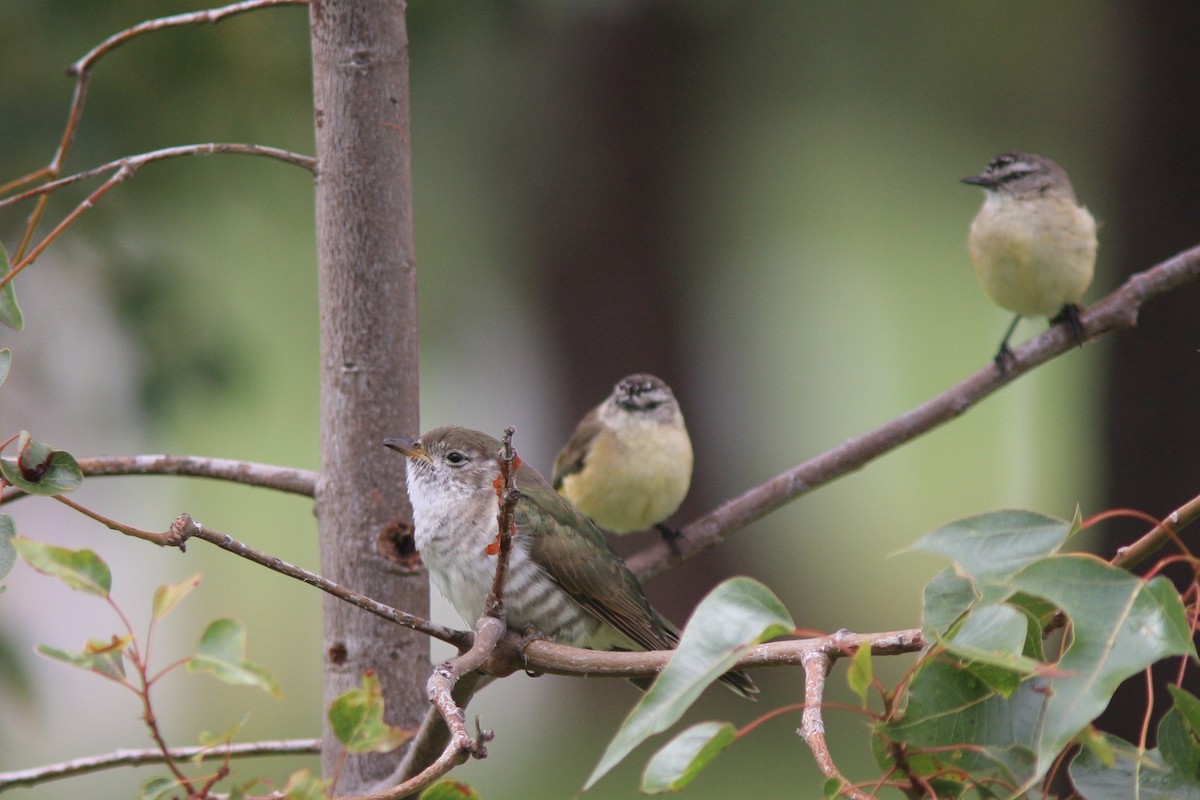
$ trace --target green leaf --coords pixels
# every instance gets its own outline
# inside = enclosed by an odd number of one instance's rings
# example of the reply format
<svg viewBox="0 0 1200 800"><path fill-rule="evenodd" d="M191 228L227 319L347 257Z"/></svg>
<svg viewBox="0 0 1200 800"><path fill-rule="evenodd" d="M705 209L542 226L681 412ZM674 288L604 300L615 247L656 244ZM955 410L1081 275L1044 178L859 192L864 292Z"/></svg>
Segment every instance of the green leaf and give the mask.
<svg viewBox="0 0 1200 800"><path fill-rule="evenodd" d="M17 557L17 552L12 540L15 535L15 526L11 517L6 514L0 514L0 579L9 573Z"/></svg>
<svg viewBox="0 0 1200 800"><path fill-rule="evenodd" d="M89 640L82 653L72 653L45 645L39 645L35 648L41 655L93 672L123 683L126 677L124 667L123 650L132 640L131 636L119 637L114 635L108 642Z"/></svg>
<svg viewBox="0 0 1200 800"><path fill-rule="evenodd" d="M383 719L385 708L382 687L374 671L369 670L363 674L361 687L347 691L331 702L328 715L332 729L339 740L349 752L389 752L412 737L413 732L387 724Z"/></svg>
<svg viewBox="0 0 1200 800"><path fill-rule="evenodd" d="M1029 617L1021 611L1006 604L983 606L974 610L952 634L952 638L939 641L945 650L958 658L975 674L995 691L1006 697L1016 690L1022 678L1037 674L1044 666L1036 660L1022 655L1029 625Z"/></svg>
<svg viewBox="0 0 1200 800"><path fill-rule="evenodd" d="M1196 707L1200 702L1196 698L1185 691L1174 686L1169 686L1176 703L1175 707L1169 710L1160 721L1157 732L1158 749L1164 762L1177 774L1200 785L1200 733L1195 725L1195 720L1190 718L1197 711Z"/></svg>
<svg viewBox="0 0 1200 800"><path fill-rule="evenodd" d="M1104 735L1111 750L1115 755L1115 764L1107 767L1091 748L1083 748L1074 759L1069 770L1072 784L1086 800L1128 800L1133 797L1142 800L1200 800L1200 783L1174 771L1165 763L1158 750L1142 753L1134 746L1116 737Z"/></svg>
<svg viewBox="0 0 1200 800"><path fill-rule="evenodd" d="M87 549L71 550L46 544L17 535L11 540L22 558L37 571L60 579L71 588L104 597L108 597L112 581L111 573L106 563L94 552Z"/></svg>
<svg viewBox="0 0 1200 800"><path fill-rule="evenodd" d="M953 522L928 534L913 545L911 550L939 554L952 559L980 590L982 601L989 602L1002 599L1011 591L1006 584L1011 577L1033 562L1052 555L1057 552L1071 531L1071 523L1027 511L1008 510L988 513Z"/></svg>
<svg viewBox="0 0 1200 800"><path fill-rule="evenodd" d="M330 785L330 781L321 779L308 769L301 769L290 776L283 790L286 800L321 800L328 797L326 790Z"/></svg>
<svg viewBox="0 0 1200 800"><path fill-rule="evenodd" d="M479 796L469 785L456 781L445 779L432 785L420 795L420 800L478 800Z"/></svg>
<svg viewBox="0 0 1200 800"><path fill-rule="evenodd" d="M246 635L244 627L237 620L225 618L216 620L209 625L203 635L196 655L186 662L187 669L193 672L206 671L225 683L256 686L268 692L277 698L281 696L281 691L274 677L267 670L244 660Z"/></svg>
<svg viewBox="0 0 1200 800"><path fill-rule="evenodd" d="M11 280L0 289L0 322L17 331L23 330L23 315L17 302L15 292L15 281ZM8 254L2 243L0 243L0 278L6 277L12 268Z"/></svg>
<svg viewBox="0 0 1200 800"><path fill-rule="evenodd" d="M0 386L4 383L10 369L12 354L10 348L0 348Z"/></svg>
<svg viewBox="0 0 1200 800"><path fill-rule="evenodd" d="M47 496L66 493L77 489L82 482L83 475L74 457L66 451L56 450L45 444L32 439L28 432L22 431L18 440L18 460L0 459L0 475L15 487L30 494Z"/></svg>
<svg viewBox="0 0 1200 800"><path fill-rule="evenodd" d="M1169 581L1162 577L1146 582L1124 570L1109 565L1093 556L1066 554L1032 564L1013 579L1014 585L1024 592L1047 599L1065 612L1072 624L1072 643L1056 666L1064 674L1052 681L1052 690L1045 700L1045 724L1038 750L1045 767L1070 740L1104 710L1120 682L1165 657L1196 654L1182 602Z"/></svg>
<svg viewBox="0 0 1200 800"><path fill-rule="evenodd" d="M201 574L196 574L176 584L160 586L155 592L152 605L152 617L157 620L165 616L194 589L200 584Z"/></svg>
<svg viewBox="0 0 1200 800"><path fill-rule="evenodd" d="M1172 685L1167 686L1175 704L1175 708L1182 714L1183 721L1191 730L1194 735L1200 736L1200 700L1182 688Z"/></svg>
<svg viewBox="0 0 1200 800"><path fill-rule="evenodd" d="M852 691L866 704L873 677L872 651L869 643L864 643L855 653L851 660L847 676L848 683Z"/></svg>
<svg viewBox="0 0 1200 800"><path fill-rule="evenodd" d="M745 577L736 577L719 584L698 605L682 635L677 649L659 676L627 717L586 782L583 791L591 787L645 739L672 726L699 696L705 687L727 671L739 658L746 648L767 639L793 631L795 626L789 614L774 594L759 582Z"/></svg>
<svg viewBox="0 0 1200 800"><path fill-rule="evenodd" d="M177 788L178 785L176 780L161 775L152 777L143 782L139 788L139 795L140 800L157 800Z"/></svg>
<svg viewBox="0 0 1200 800"><path fill-rule="evenodd" d="M703 768L737 739L737 730L728 722L707 721L693 725L679 734L666 745L656 752L647 765L642 776L641 792L655 794L678 790L691 783Z"/></svg>
<svg viewBox="0 0 1200 800"><path fill-rule="evenodd" d="M937 574L925 587L922 623L923 632L928 641L933 641L946 632L979 600L979 595L971 581L959 574L952 568L946 568Z"/></svg>
<svg viewBox="0 0 1200 800"><path fill-rule="evenodd" d="M250 717L249 711L239 721L218 735L208 731L201 732L198 738L199 743L210 750L198 752L191 760L198 763L210 755L218 748L222 748L231 743L248 721Z"/></svg>

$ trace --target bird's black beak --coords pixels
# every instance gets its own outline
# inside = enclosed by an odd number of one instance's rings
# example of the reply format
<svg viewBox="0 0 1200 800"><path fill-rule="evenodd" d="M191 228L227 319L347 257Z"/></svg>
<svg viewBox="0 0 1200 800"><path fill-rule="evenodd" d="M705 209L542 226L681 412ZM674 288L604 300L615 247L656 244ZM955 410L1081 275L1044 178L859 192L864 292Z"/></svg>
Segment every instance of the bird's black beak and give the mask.
<svg viewBox="0 0 1200 800"><path fill-rule="evenodd" d="M409 458L420 459L426 461L431 461L429 455L424 451L419 438L401 437L388 437L383 440L383 445L388 448L399 452Z"/></svg>
<svg viewBox="0 0 1200 800"><path fill-rule="evenodd" d="M960 179L960 182L967 184L976 185L986 188L990 188L994 185L993 181L983 175L971 176Z"/></svg>

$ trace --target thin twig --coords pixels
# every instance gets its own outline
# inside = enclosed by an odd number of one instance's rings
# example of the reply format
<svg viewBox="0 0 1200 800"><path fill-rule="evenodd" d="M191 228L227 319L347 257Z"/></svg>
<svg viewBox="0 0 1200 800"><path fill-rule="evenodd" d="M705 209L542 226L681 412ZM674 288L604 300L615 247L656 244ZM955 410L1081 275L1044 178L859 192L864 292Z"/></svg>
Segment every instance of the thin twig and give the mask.
<svg viewBox="0 0 1200 800"><path fill-rule="evenodd" d="M164 763L165 755L156 749L120 749L108 754L80 758L30 769L0 773L0 791L12 788L32 786L51 781L119 767L132 767ZM216 746L200 746L173 748L169 751L172 758L179 761L217 757L245 757L267 755L307 755L320 753L320 739L301 739L297 740L266 741Z"/></svg>
<svg viewBox="0 0 1200 800"><path fill-rule="evenodd" d="M484 604L484 614L506 621L504 591L512 539L515 534L514 527L515 505L521 495L515 486L515 474L522 464L512 447L512 438L516 428L509 426L504 431L501 450L498 454L500 470L496 488L498 503L497 521L498 525L496 548L497 560L492 589Z"/></svg>
<svg viewBox="0 0 1200 800"><path fill-rule="evenodd" d="M683 559L699 554L781 506L868 463L893 449L966 412L985 397L1036 367L1074 348L1077 342L1065 326L1057 325L1014 350L1014 358L1006 372L1001 372L992 361L976 374L884 425L794 467L741 494L684 527L671 545L657 540L626 560L629 567L642 580L652 579ZM1143 303L1200 277L1200 246L1196 246L1128 279L1122 286L1080 316L1088 340L1106 333L1135 326Z"/></svg>
<svg viewBox="0 0 1200 800"><path fill-rule="evenodd" d="M1115 566L1128 569L1140 563L1158 550L1166 542L1200 517L1200 496L1196 496L1167 516L1162 521L1132 544L1119 548L1116 555L1110 562Z"/></svg>
<svg viewBox="0 0 1200 800"><path fill-rule="evenodd" d="M35 175L55 178L59 175L80 124L93 68L100 58L122 44L145 33L183 25L214 24L227 17L256 9L280 5L303 4L306 0L248 0L219 8L182 14L146 21L113 35L92 49L69 68L68 74L75 77L76 81L66 123L56 149L48 166L38 171ZM48 196L42 195L28 219L21 239L13 256L14 260L21 262L45 210ZM7 185L20 185L24 180L18 180ZM12 279L10 274L0 285Z"/></svg>
<svg viewBox="0 0 1200 800"><path fill-rule="evenodd" d="M246 144L213 143L175 147L123 158L89 171L44 184L0 201L0 207L40 194L44 200L48 193L64 185L115 169L115 172L62 220L27 254L23 254L34 226L29 227L18 248L15 262L7 274L0 278L0 289L32 263L59 235L112 188L132 177L145 164L171 157L207 155L218 153L237 153L272 157L305 167L314 172L316 160L276 148ZM41 201L29 220L36 224L34 217L40 218L43 205Z"/></svg>
<svg viewBox="0 0 1200 800"><path fill-rule="evenodd" d="M0 199L0 208L37 196L49 194L66 186L111 172L127 169L134 171L150 163L173 158L206 156L220 154L234 154L249 155L272 158L316 173L316 162L315 158L279 148L249 143L214 142L174 146L120 158L83 171L36 186L14 195Z"/></svg>
<svg viewBox="0 0 1200 800"><path fill-rule="evenodd" d="M82 457L77 462L84 476L91 477L134 475L159 475L204 477L313 497L319 474L313 471L253 462L185 455L149 455ZM26 495L18 489L8 489L0 498L0 506Z"/></svg>
<svg viewBox="0 0 1200 800"><path fill-rule="evenodd" d="M346 588L313 572L290 564L238 541L229 536L210 529L193 520L189 515L183 514L175 519L168 534L163 534L160 544L184 549L189 538L198 538L287 576L313 586L372 614L451 644L461 649L470 645L472 633L444 627L419 617L383 604Z"/></svg>

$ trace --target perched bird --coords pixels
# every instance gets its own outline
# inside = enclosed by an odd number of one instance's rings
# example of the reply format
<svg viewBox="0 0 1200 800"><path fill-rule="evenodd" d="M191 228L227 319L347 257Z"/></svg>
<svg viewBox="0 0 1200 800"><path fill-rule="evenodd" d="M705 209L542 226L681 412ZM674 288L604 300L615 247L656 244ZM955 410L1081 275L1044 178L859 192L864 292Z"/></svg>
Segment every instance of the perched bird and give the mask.
<svg viewBox="0 0 1200 800"><path fill-rule="evenodd" d="M1054 161L1033 153L1015 151L998 154L979 176L963 178L961 182L981 186L985 191L985 201L971 225L968 241L969 254L983 288L998 305L1018 314L1006 332L995 361L1003 371L1012 355L1008 342L1021 316L1046 316L1054 322L1066 321L1078 343L1082 344L1083 329L1079 319L1079 302L1092 281L1097 248L1096 225L1092 216L1078 201L1067 173Z"/></svg>
<svg viewBox="0 0 1200 800"><path fill-rule="evenodd" d="M693 451L680 406L667 383L650 374L634 374L619 380L610 396L584 416L555 460L552 475L552 486L601 527L620 535L657 526L670 543L676 533L662 523L678 509L688 492L693 468Z"/></svg>
<svg viewBox="0 0 1200 800"><path fill-rule="evenodd" d="M514 509L515 531L504 590L508 626L517 629L531 629L562 644L600 650L673 650L679 639L678 629L651 608L637 579L610 548L600 530L554 490L536 470L522 463L513 477L520 494ZM501 442L484 433L454 425L434 429L417 439L387 438L384 445L408 457L407 487L413 509L416 545L435 585L469 626L476 624L492 586L496 565L492 544L496 542ZM729 672L720 679L738 693L748 697L758 690L745 672Z"/></svg>

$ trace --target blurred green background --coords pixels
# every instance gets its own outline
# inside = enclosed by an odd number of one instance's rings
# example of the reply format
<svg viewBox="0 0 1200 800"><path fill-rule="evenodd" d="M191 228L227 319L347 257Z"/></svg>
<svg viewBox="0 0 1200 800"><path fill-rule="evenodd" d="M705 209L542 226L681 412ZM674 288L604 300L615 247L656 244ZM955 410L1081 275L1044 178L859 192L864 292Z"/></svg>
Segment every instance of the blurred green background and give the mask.
<svg viewBox="0 0 1200 800"><path fill-rule="evenodd" d="M579 416L627 372L656 371L676 388L696 444L697 474L681 522L794 464L890 419L988 364L1009 317L984 297L966 260L965 233L982 195L957 183L1004 149L1035 149L1061 162L1103 228L1093 302L1135 271L1198 241L1197 66L1185 57L1200 31L1195 4L628 2L414 2L409 6L416 230L422 313L422 428L453 422L496 432L512 423L523 458L545 471ZM28 328L0 333L15 362L0 397L3 436L22 430L80 455L168 451L317 468L317 309L310 175L272 161L229 156L157 163L112 192L17 282ZM999 507L1025 507L1064 518L1117 504L1161 515L1191 497L1200 483L1194 286L1147 310L1137 330L1082 348L1019 381L957 421L769 517L648 588L654 602L678 621L721 576L748 573L773 587L804 629L877 631L918 625L922 586L942 564L897 552L940 523ZM158 664L186 655L210 618L235 615L249 627L249 657L281 678L284 700L181 673L162 682L156 711L172 744L249 717L241 739L317 736L322 715L319 599L314 591L197 542L183 556L124 539L50 502L24 501L9 508L25 535L96 551L114 567L116 599L144 632L153 587L203 572L203 585L156 633ZM285 7L135 40L99 63L68 172L142 150L192 142L243 141L313 152L306 10ZM118 630L112 611L19 564L0 603L0 638L8 654L0 704L0 771L149 743L135 699L101 680L34 656L35 642L70 649ZM488 758L457 771L487 798L573 795L636 695L624 682L514 677L488 690L468 710L497 732ZM147 18L200 8L173 0L5 0L0 35L0 183L45 165L61 132L72 87L62 69L108 35ZM179 511L292 562L318 569L312 509L306 500L197 479L89 480L78 499L131 524L162 530ZM691 798L816 793L820 779L790 714L759 729L686 790ZM773 707L800 701L802 674L776 670L755 675L766 691L757 708L714 690L693 715L747 722ZM853 778L873 777L862 715L828 714L832 751ZM129 796L146 768L85 778L89 796ZM631 797L648 746L588 796ZM28 207L0 210L0 237L13 249ZM238 766L280 780L305 760L279 759ZM11 796L77 797L79 780ZM84 196L79 189L54 198L51 220ZM394 469L395 457L364 442L364 455ZM909 661L881 664L884 680L896 681ZM457 624L455 614L435 597L435 618ZM850 702L837 673L829 700ZM1016 342L1042 329L1034 320L1019 327Z"/></svg>

